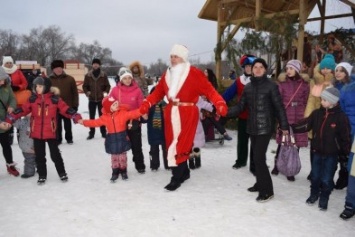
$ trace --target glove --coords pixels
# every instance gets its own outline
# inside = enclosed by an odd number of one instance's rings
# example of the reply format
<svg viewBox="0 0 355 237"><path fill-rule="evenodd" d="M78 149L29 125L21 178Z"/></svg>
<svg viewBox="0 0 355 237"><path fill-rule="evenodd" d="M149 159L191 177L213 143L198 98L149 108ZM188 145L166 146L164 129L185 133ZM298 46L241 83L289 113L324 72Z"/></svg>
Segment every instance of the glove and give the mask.
<svg viewBox="0 0 355 237"><path fill-rule="evenodd" d="M147 114L149 111L150 107L150 103L146 100L144 100L139 109L141 114L144 115L142 114Z"/></svg>
<svg viewBox="0 0 355 237"><path fill-rule="evenodd" d="M222 116L226 116L228 111L228 108L225 102L224 101L220 101L216 103L216 113Z"/></svg>
<svg viewBox="0 0 355 237"><path fill-rule="evenodd" d="M72 118L74 123L77 124L80 119L81 121L82 117L80 114L77 113L73 115Z"/></svg>
<svg viewBox="0 0 355 237"><path fill-rule="evenodd" d="M21 90L20 89L20 87L18 86L12 85L11 87L14 92Z"/></svg>

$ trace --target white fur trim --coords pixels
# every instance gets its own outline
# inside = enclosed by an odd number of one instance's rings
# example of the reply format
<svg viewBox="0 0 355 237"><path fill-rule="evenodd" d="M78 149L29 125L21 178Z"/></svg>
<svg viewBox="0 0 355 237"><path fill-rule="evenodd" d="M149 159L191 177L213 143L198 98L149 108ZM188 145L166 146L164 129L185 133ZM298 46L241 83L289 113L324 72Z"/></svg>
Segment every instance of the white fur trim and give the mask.
<svg viewBox="0 0 355 237"><path fill-rule="evenodd" d="M168 166L171 167L175 167L177 166L175 157L177 154L177 150L176 145L177 147L178 138L180 134L181 130L181 122L180 118L179 107L177 106L172 106L171 113L171 119L173 134L173 139L171 144L168 149L167 159L168 161Z"/></svg>
<svg viewBox="0 0 355 237"><path fill-rule="evenodd" d="M182 68L179 74L173 77L171 70L173 69L168 69L166 75L166 81L168 88L169 86L168 97L173 100L174 100L185 81L189 73L190 69L190 64L188 61L187 63L183 63L176 66L182 67Z"/></svg>
<svg viewBox="0 0 355 237"><path fill-rule="evenodd" d="M12 74L18 69L16 64L13 64L12 68L8 68L4 66L3 67L3 68L7 74Z"/></svg>
<svg viewBox="0 0 355 237"><path fill-rule="evenodd" d="M248 84L250 81L250 77L248 77L243 74L243 75L240 76L240 82L244 85Z"/></svg>

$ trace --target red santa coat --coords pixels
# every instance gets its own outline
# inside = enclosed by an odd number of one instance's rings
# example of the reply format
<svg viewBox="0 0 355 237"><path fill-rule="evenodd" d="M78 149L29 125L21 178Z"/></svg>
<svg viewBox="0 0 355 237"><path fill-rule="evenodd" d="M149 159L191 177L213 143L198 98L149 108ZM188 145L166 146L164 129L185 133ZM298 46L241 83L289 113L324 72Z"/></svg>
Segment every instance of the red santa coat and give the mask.
<svg viewBox="0 0 355 237"><path fill-rule="evenodd" d="M146 99L151 105L158 103L164 96L168 96L169 103L166 107L164 112L165 130L165 136L168 153L168 166L176 166L188 159L192 148L198 122L199 118L199 110L196 104L198 101L200 95L205 95L215 106L218 102L225 103L225 102L205 76L203 72L187 63L181 74L181 76L177 85L175 98L169 98L169 89L172 85L172 78L170 69L167 70L162 76L153 93L149 95Z"/></svg>

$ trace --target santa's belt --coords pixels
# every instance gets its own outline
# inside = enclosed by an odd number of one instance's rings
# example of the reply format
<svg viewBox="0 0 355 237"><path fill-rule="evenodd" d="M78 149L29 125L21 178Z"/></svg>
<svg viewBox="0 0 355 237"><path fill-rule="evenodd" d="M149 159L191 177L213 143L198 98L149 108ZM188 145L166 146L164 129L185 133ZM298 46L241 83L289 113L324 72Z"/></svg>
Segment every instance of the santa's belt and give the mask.
<svg viewBox="0 0 355 237"><path fill-rule="evenodd" d="M173 101L172 104L174 106L194 106L195 104L196 103L188 102L183 102Z"/></svg>

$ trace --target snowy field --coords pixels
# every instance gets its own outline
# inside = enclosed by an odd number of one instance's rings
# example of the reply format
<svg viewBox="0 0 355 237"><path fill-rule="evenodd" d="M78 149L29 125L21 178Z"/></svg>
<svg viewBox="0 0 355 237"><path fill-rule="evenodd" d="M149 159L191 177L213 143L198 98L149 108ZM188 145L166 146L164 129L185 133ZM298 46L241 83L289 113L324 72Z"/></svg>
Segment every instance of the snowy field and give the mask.
<svg viewBox="0 0 355 237"><path fill-rule="evenodd" d="M147 142L146 125L143 126L143 147L147 169L145 174L139 174L134 168L130 151L129 154L128 171L129 181L108 182L111 176L110 156L104 152L104 142L98 129L93 140L87 141L88 129L78 125L73 125L74 145L64 144L60 146L69 179L68 183L63 183L59 180L53 163L47 154L48 179L44 186L37 186L37 176L29 179L11 176L6 173L5 160L0 158L0 236L21 237L106 236L167 236L171 237L180 236L260 236L355 236L355 217L347 222L338 218L344 207L345 190L335 190L330 197L329 206L327 212L319 211L317 205L309 206L304 203L309 194L309 182L306 178L309 172L309 149L301 149L302 169L295 182L289 182L283 175L273 176L275 198L265 203L256 202L257 193L248 193L247 188L253 185L256 180L246 167L235 171L232 167L236 158L236 131L229 131L233 138L222 146L217 143L208 143L202 150L202 165L200 169L191 171L191 177L176 192L167 192L163 188L170 180L171 174L161 167L158 172L151 172L149 168L149 146ZM14 158L22 174L23 166L23 158L16 140L13 149ZM267 155L270 170L273 166L273 153L276 149L275 141L271 140ZM87 99L81 94L79 112L88 119Z"/></svg>

